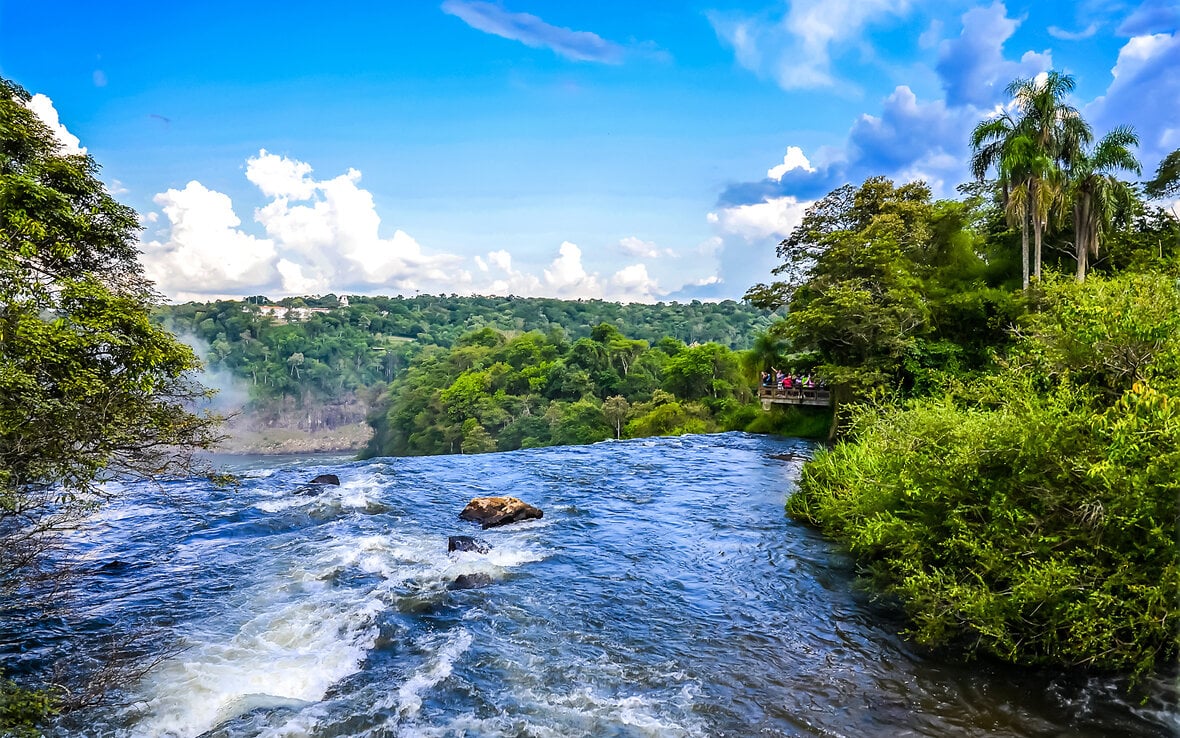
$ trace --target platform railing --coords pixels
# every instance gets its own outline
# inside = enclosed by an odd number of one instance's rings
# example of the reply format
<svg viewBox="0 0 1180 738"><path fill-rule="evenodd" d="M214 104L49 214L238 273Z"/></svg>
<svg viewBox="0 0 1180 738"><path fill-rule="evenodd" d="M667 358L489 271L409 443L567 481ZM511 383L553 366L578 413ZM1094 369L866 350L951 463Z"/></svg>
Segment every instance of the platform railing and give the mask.
<svg viewBox="0 0 1180 738"><path fill-rule="evenodd" d="M823 388L792 387L788 388L780 385L773 386L760 386L758 395L764 407L768 409L770 404L784 404L826 406L831 405L831 395L830 390Z"/></svg>

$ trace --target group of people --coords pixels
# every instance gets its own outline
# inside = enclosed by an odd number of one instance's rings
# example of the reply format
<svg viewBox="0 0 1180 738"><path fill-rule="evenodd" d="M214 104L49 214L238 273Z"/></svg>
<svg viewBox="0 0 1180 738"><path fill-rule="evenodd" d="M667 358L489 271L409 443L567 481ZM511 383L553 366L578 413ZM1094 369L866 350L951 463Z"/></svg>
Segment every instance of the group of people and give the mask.
<svg viewBox="0 0 1180 738"><path fill-rule="evenodd" d="M781 370L771 367L769 371L765 371L761 373L763 387L772 388L781 388L785 390L798 389L825 389L827 385L825 380L814 378L810 375L800 375L787 374Z"/></svg>

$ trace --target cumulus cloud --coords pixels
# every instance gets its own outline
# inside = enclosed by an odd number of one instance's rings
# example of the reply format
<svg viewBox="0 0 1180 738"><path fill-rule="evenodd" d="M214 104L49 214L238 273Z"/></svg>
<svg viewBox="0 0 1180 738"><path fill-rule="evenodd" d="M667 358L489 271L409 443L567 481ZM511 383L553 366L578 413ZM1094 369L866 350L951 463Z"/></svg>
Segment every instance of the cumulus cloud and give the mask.
<svg viewBox="0 0 1180 738"><path fill-rule="evenodd" d="M816 171L799 146L789 146L786 151L783 162L771 168L767 171L767 178L779 181L789 172L796 169L801 169L807 172L812 173Z"/></svg>
<svg viewBox="0 0 1180 738"><path fill-rule="evenodd" d="M587 273L581 263L582 251L576 244L566 241L561 244L558 257L543 272L546 285L554 289L557 296L588 297L600 295L601 289L595 276Z"/></svg>
<svg viewBox="0 0 1180 738"><path fill-rule="evenodd" d="M170 190L155 197L169 224L157 238L143 244L145 270L169 296L239 295L243 293L304 294L337 291L372 292L451 291L470 282L470 274L459 268L461 258L444 254L428 254L414 238L400 229L387 238L379 234L381 222L370 193L358 186L361 176L355 168L333 179L315 180L309 164L263 151L247 161L246 176L271 202L254 211L254 220L261 225L268 238L259 238L242 230L230 198L193 181L182 190Z"/></svg>
<svg viewBox="0 0 1180 738"><path fill-rule="evenodd" d="M856 164L852 169L857 175L886 172L902 181L926 180L936 191L945 191L967 178L969 157L966 132L980 119L978 111L968 108L949 108L943 100L920 101L908 86L899 86L883 103L880 115L863 114L850 129L848 140L849 159Z"/></svg>
<svg viewBox="0 0 1180 738"><path fill-rule="evenodd" d="M24 103L51 131L60 146L59 153L66 155L86 154L88 150L80 145L80 139L68 131L66 127L61 123L58 112L50 98L43 94L37 93L28 101Z"/></svg>
<svg viewBox="0 0 1180 738"><path fill-rule="evenodd" d="M786 13L776 20L763 16L749 16L712 12L707 16L720 40L732 48L738 63L757 74L772 77L784 90L833 86L836 81L831 69L833 52L861 37L864 27L881 20L907 14L911 6L910 0L790 0Z"/></svg>
<svg viewBox="0 0 1180 738"><path fill-rule="evenodd" d="M769 237L774 229L769 224L792 202L785 197L794 197L797 204L811 201L843 184L882 174L901 182L926 180L938 195L949 195L954 186L970 177L967 167L970 157L967 132L1003 99L1003 86L1020 74L1034 76L1050 63L1047 54L1025 53L1020 62L1006 59L1002 49L1020 22L1009 18L1005 6L998 2L969 10L961 16L962 32L956 37L942 42L939 47L939 71L946 94L944 99L921 100L909 86L901 85L881 101L878 112L861 114L853 123L843 145L805 153L798 147L789 147L782 163L767 169L766 179L730 184L718 198L723 209L712 214L725 233L754 237Z"/></svg>
<svg viewBox="0 0 1180 738"><path fill-rule="evenodd" d="M1139 36L1163 32L1168 33L1174 33L1180 29L1180 7L1172 0L1146 0L1135 9L1120 25L1117 30L1120 35L1129 36Z"/></svg>
<svg viewBox="0 0 1180 738"><path fill-rule="evenodd" d="M443 11L460 19L473 28L480 31L522 43L532 48L548 48L559 55L573 60L617 64L622 63L625 55L625 48L588 31L577 31L552 25L531 14L510 12L498 4L476 0L445 0L442 5Z"/></svg>
<svg viewBox="0 0 1180 738"><path fill-rule="evenodd" d="M165 294L183 299L197 299L206 293L231 294L255 288L271 288L276 286L275 271L277 252L273 240L257 238L240 230L241 221L234 212L230 198L222 193L211 190L192 180L182 190L170 189L154 197L170 224L166 238L143 244L145 272Z"/></svg>
<svg viewBox="0 0 1180 738"><path fill-rule="evenodd" d="M1096 131L1103 132L1120 124L1133 123L1141 141L1140 157L1146 171L1152 171L1167 153L1180 147L1180 120L1176 117L1180 106L1180 58L1180 33L1161 33L1133 37L1121 48L1116 63L1111 71L1112 81L1105 94L1086 107L1084 113L1093 123ZM1128 119L1129 111L1134 111L1133 119Z"/></svg>
<svg viewBox="0 0 1180 738"><path fill-rule="evenodd" d="M1052 67L1051 55L1047 50L1040 53L1027 51L1017 63L1004 58L1003 47L1020 24L1019 20L1007 17L1007 8L998 1L989 6L972 8L962 15L963 28L959 37L942 41L936 69L942 81L948 104L952 106L972 105L982 108L990 107L1002 98L1004 87L1016 77L1031 77Z"/></svg>
<svg viewBox="0 0 1180 738"><path fill-rule="evenodd" d="M481 261L489 267L493 279L480 289L489 294L556 297L568 299L602 299L626 302L654 302L662 293L659 283L649 275L646 264L640 263L626 265L605 279L598 274L587 271L582 262L582 249L574 243L565 240L559 247L556 257L543 269L541 278L514 268L511 254L504 250L489 252Z"/></svg>
<svg viewBox="0 0 1180 738"><path fill-rule="evenodd" d="M639 263L623 267L610 278L608 290L606 294L608 299L623 302L642 302L646 303L655 302L660 290L658 282L649 276L646 265Z"/></svg>
<svg viewBox="0 0 1180 738"><path fill-rule="evenodd" d="M725 234L736 235L748 241L775 239L778 240L785 237L799 224L806 209L811 205L811 201L799 201L795 196L784 196L775 198L766 199L759 203L745 204L722 208L707 215L708 222L715 225Z"/></svg>

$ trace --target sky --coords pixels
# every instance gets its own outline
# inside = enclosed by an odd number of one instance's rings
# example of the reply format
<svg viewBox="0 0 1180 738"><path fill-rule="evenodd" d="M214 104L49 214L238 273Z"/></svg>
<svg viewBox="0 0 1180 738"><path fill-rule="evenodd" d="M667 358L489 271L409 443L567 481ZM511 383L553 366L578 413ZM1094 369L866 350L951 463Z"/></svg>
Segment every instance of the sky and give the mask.
<svg viewBox="0 0 1180 738"><path fill-rule="evenodd" d="M1146 179L1180 137L1180 1L738 0L565 3L534 0L385 0L185 3L0 0L0 74L34 93L33 109L57 130L65 150L83 149L97 160L109 190L141 214L144 270L172 301L316 294L488 294L651 302L738 299L776 265L775 246L798 222L808 205L839 185L882 174L901 182L923 179L942 197L969 179L969 130L1005 102L1006 83L1056 68L1078 81L1072 100L1100 135L1121 123L1135 126Z"/></svg>

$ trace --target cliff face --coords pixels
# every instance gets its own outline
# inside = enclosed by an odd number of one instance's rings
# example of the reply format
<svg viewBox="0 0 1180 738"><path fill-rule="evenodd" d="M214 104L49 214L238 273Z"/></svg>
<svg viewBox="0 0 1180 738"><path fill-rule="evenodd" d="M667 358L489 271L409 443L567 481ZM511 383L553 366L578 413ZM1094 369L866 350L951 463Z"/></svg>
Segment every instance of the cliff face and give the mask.
<svg viewBox="0 0 1180 738"><path fill-rule="evenodd" d="M311 431L294 428L269 428L258 430L250 430L234 427L228 428L229 438L219 447L220 451L229 453L272 454L338 452L360 452L371 436L373 431L367 424L359 422L328 429Z"/></svg>
<svg viewBox="0 0 1180 738"><path fill-rule="evenodd" d="M249 404L245 407L232 409L226 414L231 416L225 427L228 437L219 450L229 453L275 454L359 451L372 435L372 430L364 421L370 405L352 395L341 400L324 403L301 402L297 403L292 400L260 406Z"/></svg>

